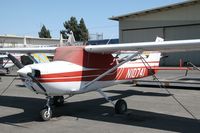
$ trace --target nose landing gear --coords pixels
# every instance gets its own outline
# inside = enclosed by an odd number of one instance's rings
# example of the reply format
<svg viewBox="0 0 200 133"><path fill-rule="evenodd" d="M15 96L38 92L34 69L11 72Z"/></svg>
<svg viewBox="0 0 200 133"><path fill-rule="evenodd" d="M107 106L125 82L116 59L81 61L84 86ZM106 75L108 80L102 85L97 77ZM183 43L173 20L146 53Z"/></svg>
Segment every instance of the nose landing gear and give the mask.
<svg viewBox="0 0 200 133"><path fill-rule="evenodd" d="M47 121L51 119L52 115L52 109L50 103L51 97L48 96L47 99L46 107L45 108L41 110L40 115L40 117L43 119L41 120Z"/></svg>
<svg viewBox="0 0 200 133"><path fill-rule="evenodd" d="M42 109L40 113L40 116L43 121L47 121L51 119L53 113L52 112L52 105L57 106L62 106L64 103L64 97L62 96L54 96L52 99L49 95L47 98L47 102L45 108Z"/></svg>

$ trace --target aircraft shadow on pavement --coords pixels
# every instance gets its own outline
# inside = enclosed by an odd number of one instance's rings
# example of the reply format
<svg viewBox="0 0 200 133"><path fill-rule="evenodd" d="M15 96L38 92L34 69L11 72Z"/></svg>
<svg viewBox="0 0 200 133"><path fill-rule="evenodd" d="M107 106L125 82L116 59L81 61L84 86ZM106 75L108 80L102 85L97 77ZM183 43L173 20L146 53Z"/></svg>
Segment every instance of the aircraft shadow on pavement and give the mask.
<svg viewBox="0 0 200 133"><path fill-rule="evenodd" d="M180 86L176 85L177 86L173 85L169 85L171 86L166 86L164 87L168 89L172 89L187 90L200 90L200 89L199 85L198 87L196 86L197 87L193 86L184 86L178 85ZM155 84L156 85L152 84L136 84L138 85L133 85L133 87L151 87L156 88L163 89L165 88L160 88L160 86Z"/></svg>
<svg viewBox="0 0 200 133"><path fill-rule="evenodd" d="M79 118L93 120L113 123L129 125L142 127L162 130L180 132L198 132L200 129L200 123L196 120L189 118L185 118L183 117L164 114L153 112L146 111L133 109L128 109L128 113L121 115L115 115L113 107L109 106L103 106L102 104L106 103L106 100L103 98L98 98L96 99L92 99L84 101L66 103L64 106L56 108L54 112L54 117L58 118L62 116L69 116L76 117L78 121ZM12 125L19 123L23 123L35 121L40 121L39 116L40 109L45 105L45 100L36 98L24 97L4 96L0 96L0 106L10 107L14 108L18 108L24 110L22 113L6 116L0 117L0 123ZM139 95L162 96L168 96L165 94L158 94L150 93L136 92L132 90L126 90L122 91L107 91L114 93L119 93L119 95L111 97L114 100L134 95ZM108 115L102 115L106 113Z"/></svg>
<svg viewBox="0 0 200 133"><path fill-rule="evenodd" d="M3 77L18 77L18 75L14 74L10 74L0 73L0 76Z"/></svg>
<svg viewBox="0 0 200 133"><path fill-rule="evenodd" d="M19 87L23 87L21 88L27 87L23 84L17 84L14 86Z"/></svg>

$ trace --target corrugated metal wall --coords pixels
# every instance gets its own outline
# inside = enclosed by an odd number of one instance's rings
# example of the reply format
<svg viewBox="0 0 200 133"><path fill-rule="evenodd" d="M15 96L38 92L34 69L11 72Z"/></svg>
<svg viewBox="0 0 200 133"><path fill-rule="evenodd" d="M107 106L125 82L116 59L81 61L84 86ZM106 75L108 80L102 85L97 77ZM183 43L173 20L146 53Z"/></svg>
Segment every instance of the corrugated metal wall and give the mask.
<svg viewBox="0 0 200 133"><path fill-rule="evenodd" d="M137 42L141 42L154 41L157 36L163 37L166 40L174 40L195 39L200 39L200 15L196 15L200 13L200 4L196 4L198 5L194 5L176 9L165 11L155 13L138 17L133 17L126 18L122 20L119 20L119 27L120 43ZM184 61L190 61L196 65L200 66L200 52L186 52L182 53L176 53L164 54L169 56L161 61L161 65L168 66L178 66L179 64L180 59Z"/></svg>

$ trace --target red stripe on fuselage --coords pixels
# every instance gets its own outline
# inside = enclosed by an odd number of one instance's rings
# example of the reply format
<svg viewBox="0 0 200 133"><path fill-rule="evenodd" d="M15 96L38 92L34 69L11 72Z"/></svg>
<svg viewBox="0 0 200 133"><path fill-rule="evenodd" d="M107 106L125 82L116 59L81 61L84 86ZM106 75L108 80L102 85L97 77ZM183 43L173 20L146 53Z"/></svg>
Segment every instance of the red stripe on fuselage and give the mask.
<svg viewBox="0 0 200 133"><path fill-rule="evenodd" d="M92 70L82 71L70 72L51 74L45 74L40 76L42 77L38 79L39 81L43 83L50 82L70 82L87 81L91 81L98 77L100 75L107 71L106 69L104 70ZM131 79L140 78L144 77L149 76L148 69L145 67L134 67L130 68L119 68L111 73L107 75L103 78L98 81L100 81L120 80L126 80Z"/></svg>
<svg viewBox="0 0 200 133"><path fill-rule="evenodd" d="M70 77L77 76L81 76L88 75L86 76L95 75L99 75L107 71L109 69L102 69L100 70L89 70L81 71L65 72L61 73L45 74L41 75L41 78L49 78L64 77ZM148 64L153 63L160 63L157 61L151 61L153 62L148 62ZM124 71L122 70L126 68L118 68L118 75L119 73L119 69L122 71ZM143 62L136 62L133 64L140 64ZM145 68L145 66L141 66L143 67L136 67L139 68ZM156 67L151 67L154 68ZM129 63L131 63L130 61Z"/></svg>
<svg viewBox="0 0 200 133"><path fill-rule="evenodd" d="M106 69L103 69L99 70L91 70L79 71L67 72L59 73L49 74L45 74L41 75L41 78L55 78L68 77L83 76L98 75L99 75L105 72L106 71L108 70Z"/></svg>

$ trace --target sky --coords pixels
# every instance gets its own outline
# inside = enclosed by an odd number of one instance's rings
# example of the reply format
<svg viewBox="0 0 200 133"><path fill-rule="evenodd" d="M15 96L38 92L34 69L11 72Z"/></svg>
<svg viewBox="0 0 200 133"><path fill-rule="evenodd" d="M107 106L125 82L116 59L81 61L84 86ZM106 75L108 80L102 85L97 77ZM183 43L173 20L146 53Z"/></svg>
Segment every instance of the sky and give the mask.
<svg viewBox="0 0 200 133"><path fill-rule="evenodd" d="M38 33L44 24L50 31L52 38L59 38L60 30L64 29L63 23L69 20L71 16L76 17L78 21L83 18L88 29L90 34L103 34L103 38L106 39L114 38L118 38L118 21L109 20L108 18L134 12L140 11L171 4L186 1L184 0L0 0L0 35L4 35L31 36L38 37Z"/></svg>

